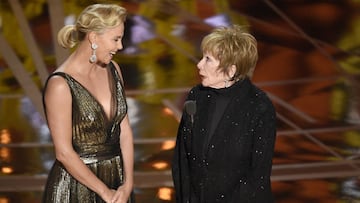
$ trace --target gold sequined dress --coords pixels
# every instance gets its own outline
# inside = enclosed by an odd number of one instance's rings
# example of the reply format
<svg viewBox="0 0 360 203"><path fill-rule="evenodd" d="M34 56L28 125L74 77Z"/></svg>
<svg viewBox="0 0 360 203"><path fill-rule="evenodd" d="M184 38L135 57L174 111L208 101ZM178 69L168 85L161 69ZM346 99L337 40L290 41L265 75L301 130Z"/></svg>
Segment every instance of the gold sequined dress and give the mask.
<svg viewBox="0 0 360 203"><path fill-rule="evenodd" d="M110 120L106 115L101 105L90 92L75 79L66 73L60 72L53 73L49 78L55 75L62 76L67 82L70 88L72 97L72 139L73 147L83 161L92 171L99 178L110 188L116 189L124 182L124 175L121 150L120 147L120 123L127 112L127 107L120 75L119 75L114 66L110 63L108 70L110 85L112 93L112 110ZM59 161L56 159L49 173L43 197L43 203L50 203L54 202L58 203L97 203L104 202L98 195L80 183L70 175Z"/></svg>

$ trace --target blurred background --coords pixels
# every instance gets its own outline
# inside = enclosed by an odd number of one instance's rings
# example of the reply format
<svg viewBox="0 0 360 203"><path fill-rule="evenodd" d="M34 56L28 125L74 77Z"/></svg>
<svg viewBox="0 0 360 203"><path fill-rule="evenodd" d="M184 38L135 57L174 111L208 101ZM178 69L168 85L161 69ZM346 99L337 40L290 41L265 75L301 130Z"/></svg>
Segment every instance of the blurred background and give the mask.
<svg viewBox="0 0 360 203"><path fill-rule="evenodd" d="M0 203L39 203L48 172L54 160L53 147L42 109L41 92L47 76L70 54L56 44L56 32L65 24L73 24L79 12L92 3L115 3L127 8L129 14L125 29L124 48L114 59L120 64L124 76L130 120L135 135L135 203L152 203L175 202L170 167L173 147L183 103L189 89L199 82L196 65L202 54L199 49L201 38L216 26L243 25L257 38L260 58L252 80L269 95L276 107L278 124L272 179L273 189L277 203L360 203L360 90L360 0L159 0L0 0Z"/></svg>

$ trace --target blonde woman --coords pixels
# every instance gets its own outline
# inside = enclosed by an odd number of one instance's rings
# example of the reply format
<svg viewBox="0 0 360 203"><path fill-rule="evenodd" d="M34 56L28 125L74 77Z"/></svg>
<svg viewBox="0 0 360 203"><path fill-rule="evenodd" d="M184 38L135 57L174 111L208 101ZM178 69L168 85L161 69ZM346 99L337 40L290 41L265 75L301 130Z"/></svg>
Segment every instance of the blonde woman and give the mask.
<svg viewBox="0 0 360 203"><path fill-rule="evenodd" d="M82 203L93 202L122 203L128 202L133 186L133 137L127 114L127 108L121 71L117 63L112 60L114 55L123 48L122 39L124 32L124 23L127 14L125 9L117 5L95 4L87 7L78 17L75 25L64 26L58 33L58 43L65 48L77 47L68 58L49 77L43 93L43 98L47 121L55 148L56 159L48 177L43 198L43 203L73 203L77 202Z"/></svg>

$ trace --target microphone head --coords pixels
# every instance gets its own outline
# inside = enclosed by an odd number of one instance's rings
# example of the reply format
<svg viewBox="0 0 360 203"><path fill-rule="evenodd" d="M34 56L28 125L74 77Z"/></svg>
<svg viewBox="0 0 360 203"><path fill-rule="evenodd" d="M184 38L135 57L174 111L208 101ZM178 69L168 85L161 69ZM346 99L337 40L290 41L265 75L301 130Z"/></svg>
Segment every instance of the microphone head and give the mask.
<svg viewBox="0 0 360 203"><path fill-rule="evenodd" d="M192 100L187 100L189 101L185 101L184 105L185 107L185 111L190 115L194 115L196 112L196 101Z"/></svg>

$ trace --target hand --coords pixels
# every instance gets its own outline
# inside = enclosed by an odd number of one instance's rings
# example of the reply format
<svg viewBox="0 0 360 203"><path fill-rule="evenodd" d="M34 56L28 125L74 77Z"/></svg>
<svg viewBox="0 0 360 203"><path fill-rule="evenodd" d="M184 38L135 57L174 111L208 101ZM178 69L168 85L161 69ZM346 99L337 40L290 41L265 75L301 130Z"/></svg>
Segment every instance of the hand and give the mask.
<svg viewBox="0 0 360 203"><path fill-rule="evenodd" d="M130 192L126 191L126 188L123 186L122 186L118 188L113 196L111 200L111 203L127 203L127 200L128 202Z"/></svg>
<svg viewBox="0 0 360 203"><path fill-rule="evenodd" d="M110 189L105 192L103 197L101 198L107 203L112 203L112 199L114 196L116 192L116 190Z"/></svg>

